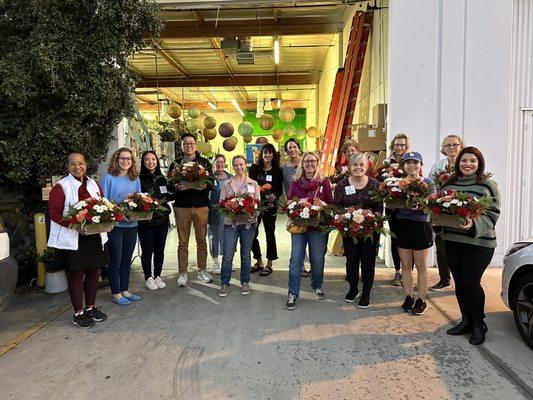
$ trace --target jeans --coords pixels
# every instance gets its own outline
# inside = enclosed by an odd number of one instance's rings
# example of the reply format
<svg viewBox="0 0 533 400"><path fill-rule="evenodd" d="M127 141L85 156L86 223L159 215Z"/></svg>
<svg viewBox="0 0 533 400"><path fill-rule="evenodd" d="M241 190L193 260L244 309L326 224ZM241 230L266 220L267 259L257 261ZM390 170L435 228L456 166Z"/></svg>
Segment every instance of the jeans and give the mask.
<svg viewBox="0 0 533 400"><path fill-rule="evenodd" d="M214 259L218 257L223 254L223 243L224 221L222 217L218 221L208 224L208 231L209 251L212 258Z"/></svg>
<svg viewBox="0 0 533 400"><path fill-rule="evenodd" d="M267 260L274 260L278 259L276 242L275 231L276 219L276 215L262 214L258 218L257 227L252 247L253 257L255 260L262 258L261 250L258 239L259 227L262 221L263 221L266 237L267 251L266 256Z"/></svg>
<svg viewBox="0 0 533 400"><path fill-rule="evenodd" d="M311 267L311 285L312 289L317 289L322 287L324 271L325 256L327 248L328 234L318 231L309 231L299 234L291 234L291 253L289 267L289 293L298 297L300 291L301 271L305 256L305 251L308 243L309 245L309 255Z"/></svg>
<svg viewBox="0 0 533 400"><path fill-rule="evenodd" d="M240 239L240 249L241 265L240 280L241 284L250 282L251 258L250 254L255 233L257 228L257 224L252 224L248 229L245 224L240 224L233 227L230 225L224 225L223 238L223 252L221 272L221 285L229 285L231 277L233 261L237 242Z"/></svg>
<svg viewBox="0 0 533 400"><path fill-rule="evenodd" d="M174 207L178 236L178 261L179 273L186 273L188 269L188 246L192 224L194 226L195 236L197 247L197 263L199 271L205 270L207 262L207 239L206 241L208 217L209 210L207 206L196 208L186 208Z"/></svg>
<svg viewBox="0 0 533 400"><path fill-rule="evenodd" d="M164 259L164 253L166 240L168 232L168 221L154 226L147 226L139 225L138 232L139 240L142 252L141 261L145 279L146 280L151 277L160 277L161 275ZM154 266L153 275L152 272L152 256Z"/></svg>
<svg viewBox="0 0 533 400"><path fill-rule="evenodd" d="M363 293L369 294L373 284L375 273L376 250L379 243L379 234L374 234L373 237L365 240L362 239L356 242L350 237L343 237L343 243L344 251L346 258L346 270L351 292L352 291L358 292L359 270L359 265L361 265L362 285Z"/></svg>
<svg viewBox="0 0 533 400"><path fill-rule="evenodd" d="M445 242L440 234L437 234L435 238L435 242L437 258L438 269L439 271L440 281L444 282L449 284L451 279L446 252Z"/></svg>
<svg viewBox="0 0 533 400"><path fill-rule="evenodd" d="M115 226L113 230L108 233L109 266L108 273L112 294L117 294L128 290L131 264L132 260L132 256L134 251L137 239L137 227L126 228Z"/></svg>

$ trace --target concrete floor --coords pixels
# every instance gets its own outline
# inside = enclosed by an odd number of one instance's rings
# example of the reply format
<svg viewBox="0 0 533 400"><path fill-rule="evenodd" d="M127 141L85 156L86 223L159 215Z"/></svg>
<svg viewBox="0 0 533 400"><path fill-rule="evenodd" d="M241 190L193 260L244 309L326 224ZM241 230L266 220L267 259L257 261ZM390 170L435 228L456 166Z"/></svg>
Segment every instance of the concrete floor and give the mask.
<svg viewBox="0 0 533 400"><path fill-rule="evenodd" d="M327 270L324 285L327 299L319 302L311 295L309 278L302 278L302 293L295 311L286 311L287 273L290 239L280 223L278 234L280 254L274 274L267 277L252 276L252 295L243 297L234 285L228 298L217 297L218 284L204 284L193 278L188 288L175 288L175 231L170 234L164 275L168 288L152 293L143 287L143 278L135 260L131 289L144 296L143 301L124 308L110 303L109 289L100 290L97 301L110 318L87 331L74 328L70 323L71 309L65 312L66 294L17 296L0 317L0 376L1 399L87 399L102 398L125 399L279 399L528 399L533 398L533 353L521 341L514 327L512 316L499 299L499 270L489 270L483 280L487 292L488 340L484 345L476 348L468 344L467 337L449 337L445 332L450 326L449 318L457 318L457 306L452 291L432 295L430 309L422 316L407 315L399 310L403 297L401 288L390 286L391 269L378 268L370 309L361 310L342 301L348 285L343 280L343 257L326 256Z"/></svg>

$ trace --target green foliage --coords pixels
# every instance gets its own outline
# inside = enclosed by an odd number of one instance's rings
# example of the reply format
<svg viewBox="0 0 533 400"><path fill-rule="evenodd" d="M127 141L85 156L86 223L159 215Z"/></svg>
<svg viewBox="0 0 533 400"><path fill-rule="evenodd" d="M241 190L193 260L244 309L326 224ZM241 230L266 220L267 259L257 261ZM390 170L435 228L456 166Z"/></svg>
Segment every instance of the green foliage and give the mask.
<svg viewBox="0 0 533 400"><path fill-rule="evenodd" d="M142 33L157 34L163 25L157 16L158 6L151 0L0 0L0 129L0 186L16 184L27 196L38 196L40 183L52 175L65 173L66 153L75 149L86 153L93 168L104 159L113 130L123 117L133 115L132 95L136 79L127 66L127 58L145 46Z"/></svg>

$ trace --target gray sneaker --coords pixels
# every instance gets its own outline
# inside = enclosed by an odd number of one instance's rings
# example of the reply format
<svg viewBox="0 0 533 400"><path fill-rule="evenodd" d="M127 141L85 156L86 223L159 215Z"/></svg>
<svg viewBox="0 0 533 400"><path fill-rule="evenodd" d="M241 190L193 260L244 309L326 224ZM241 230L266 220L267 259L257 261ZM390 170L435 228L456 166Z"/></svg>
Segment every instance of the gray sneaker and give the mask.
<svg viewBox="0 0 533 400"><path fill-rule="evenodd" d="M288 310L292 310L296 309L296 296L293 296L295 295L289 293L286 305L286 309Z"/></svg>
<svg viewBox="0 0 533 400"><path fill-rule="evenodd" d="M198 275L197 275L199 280L205 283L209 283L214 281L213 280L212 276L208 272L204 270L200 270L199 272L198 270Z"/></svg>
<svg viewBox="0 0 533 400"><path fill-rule="evenodd" d="M402 277L400 272L396 272L394 278L391 282L392 285L397 286L401 286L402 284Z"/></svg>
<svg viewBox="0 0 533 400"><path fill-rule="evenodd" d="M250 283L243 283L241 287L241 295L249 295L251 291L249 284Z"/></svg>
<svg viewBox="0 0 533 400"><path fill-rule="evenodd" d="M222 285L219 291L218 296L221 297L226 297L228 295L229 291L229 285Z"/></svg>
<svg viewBox="0 0 533 400"><path fill-rule="evenodd" d="M321 288L316 288L318 289L313 289L313 293L317 299L321 300L325 298L325 295Z"/></svg>

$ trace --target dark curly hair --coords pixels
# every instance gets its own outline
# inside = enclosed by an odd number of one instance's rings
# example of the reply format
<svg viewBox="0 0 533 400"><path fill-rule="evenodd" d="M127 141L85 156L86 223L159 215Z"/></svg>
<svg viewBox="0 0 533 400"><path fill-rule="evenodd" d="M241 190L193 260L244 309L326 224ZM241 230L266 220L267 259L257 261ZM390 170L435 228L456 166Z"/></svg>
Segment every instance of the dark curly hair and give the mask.
<svg viewBox="0 0 533 400"><path fill-rule="evenodd" d="M280 156L276 149L275 148L271 143L266 143L262 148L259 156L257 164L261 170L264 169L264 162L263 155L265 151L271 152L273 155L272 164L272 168L279 168L280 166Z"/></svg>

